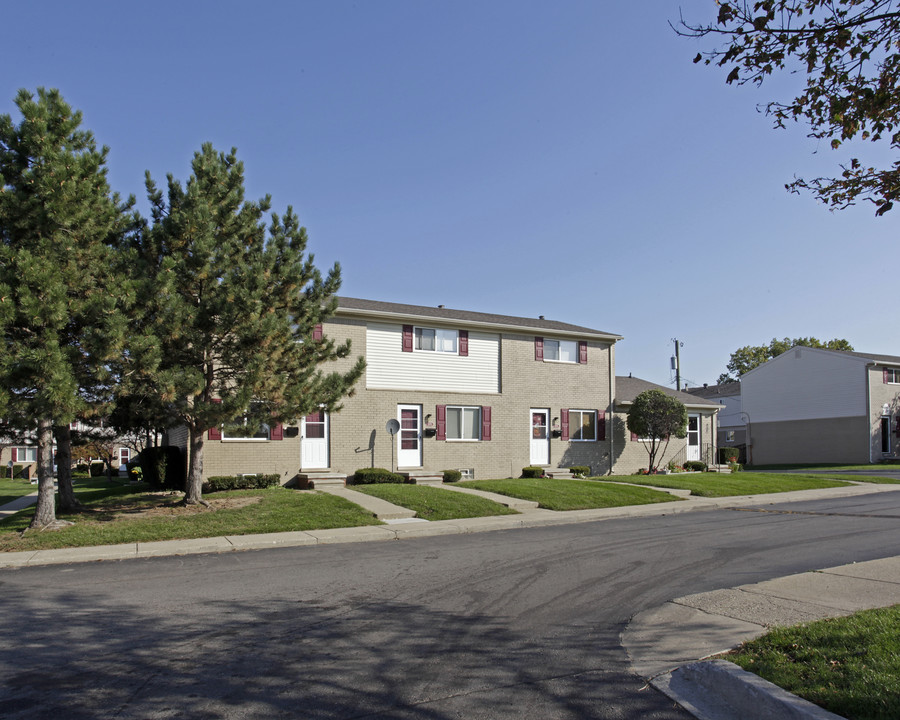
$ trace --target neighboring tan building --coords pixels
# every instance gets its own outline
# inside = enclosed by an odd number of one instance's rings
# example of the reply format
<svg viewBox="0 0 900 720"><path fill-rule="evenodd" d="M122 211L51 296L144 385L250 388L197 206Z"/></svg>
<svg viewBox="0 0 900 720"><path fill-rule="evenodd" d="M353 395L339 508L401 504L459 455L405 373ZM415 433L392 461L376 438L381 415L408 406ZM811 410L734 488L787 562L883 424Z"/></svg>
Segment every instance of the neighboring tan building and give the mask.
<svg viewBox="0 0 900 720"><path fill-rule="evenodd" d="M718 403L638 378L618 376L616 380L615 425L614 444L616 461L614 470L618 473L630 473L639 468L647 468L648 456L644 440L627 431L625 421L628 410L636 397L642 392L651 389L659 390L683 403L688 411L688 423L687 436L683 439L671 438L664 455L657 459L657 468L663 470L671 460L678 466L689 460L701 461L709 465L716 465L716 437L717 415L721 407Z"/></svg>
<svg viewBox="0 0 900 720"><path fill-rule="evenodd" d="M810 463L872 463L900 457L900 357L803 347L795 347L743 375L741 379L742 410L748 419L753 464Z"/></svg>
<svg viewBox="0 0 900 720"><path fill-rule="evenodd" d="M339 362L349 366L359 354L368 362L365 374L338 413L319 412L285 425L261 429L258 438L228 438L226 429L212 428L204 445L204 477L235 474L277 473L286 481L350 475L362 467L388 467L415 477L440 474L445 469L460 470L466 477L487 478L519 477L524 466L535 465L551 469L576 465L589 466L595 475L609 473L612 451L607 424L615 391L614 365L616 334L556 321L346 298L341 297L335 316L325 323L321 331L338 342L352 340L351 357ZM169 433L169 443L187 449L187 432L180 428ZM400 425L394 436L388 429L389 425Z"/></svg>

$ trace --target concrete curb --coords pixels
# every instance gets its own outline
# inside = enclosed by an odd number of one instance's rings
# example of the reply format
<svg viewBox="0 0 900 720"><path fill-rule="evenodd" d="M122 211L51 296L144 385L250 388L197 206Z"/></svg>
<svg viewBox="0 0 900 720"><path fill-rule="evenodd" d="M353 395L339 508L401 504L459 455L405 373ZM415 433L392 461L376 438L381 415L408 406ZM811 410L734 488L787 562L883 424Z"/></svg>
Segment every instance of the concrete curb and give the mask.
<svg viewBox="0 0 900 720"><path fill-rule="evenodd" d="M677 598L659 607L636 614L622 634L621 643L631 660L631 669L701 720L722 720L728 718L774 718L835 719L840 717L798 698L725 660L695 662L725 652L766 632L770 627L791 625L850 614L860 610L900 604L900 556L881 559L807 572L756 583Z"/></svg>
<svg viewBox="0 0 900 720"><path fill-rule="evenodd" d="M0 568L17 568L40 565L127 559L131 558L228 552L294 546L407 539L411 538L530 528L628 518L662 516L677 513L863 495L900 489L897 485L853 485L845 487L720 498L692 497L685 499L674 496L671 502L610 508L568 511L554 511L520 506L521 514L407 524L383 525L277 533L271 534L163 541L133 544L0 553ZM353 493L353 501L361 504L360 499L378 500L362 493Z"/></svg>
<svg viewBox="0 0 900 720"><path fill-rule="evenodd" d="M725 660L712 660L689 664L653 679L651 684L694 715L699 720L721 720L725 718L739 718L746 720L845 720L839 716L794 695L752 673L748 672Z"/></svg>

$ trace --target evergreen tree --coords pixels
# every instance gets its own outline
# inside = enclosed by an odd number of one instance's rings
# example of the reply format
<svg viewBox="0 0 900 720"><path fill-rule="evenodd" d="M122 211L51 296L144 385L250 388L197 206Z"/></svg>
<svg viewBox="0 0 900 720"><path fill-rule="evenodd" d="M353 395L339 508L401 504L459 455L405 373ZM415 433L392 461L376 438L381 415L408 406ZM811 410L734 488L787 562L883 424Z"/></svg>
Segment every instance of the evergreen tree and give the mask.
<svg viewBox="0 0 900 720"><path fill-rule="evenodd" d="M244 201L243 167L232 150L227 156L206 143L193 159L191 176L184 187L169 175L166 199L147 173L147 189L152 208L152 226L146 228L141 241L142 270L150 280L146 302L146 329L157 337L160 363L147 386L156 394L155 409L165 409L172 424L186 425L189 433L189 464L185 503L201 503L204 440L208 429L236 421L255 426L299 418L323 406L334 411L361 375L365 366L362 357L346 372L323 373L319 364L350 355L350 342L337 346L329 338L314 338L314 328L334 311L340 281L339 265L335 265L324 279L306 252L307 236L290 206L282 218L273 213L267 229L263 218L270 208L269 196L257 202Z"/></svg>
<svg viewBox="0 0 900 720"><path fill-rule="evenodd" d="M9 115L0 116L0 326L5 344L0 362L0 410L22 427L37 428L39 495L31 527L42 528L56 524L53 477L53 428L90 412L90 400L99 388L111 384L109 361L121 351L127 322L119 301L127 287L115 275L118 255L112 246L129 225L128 206L111 193L106 177L107 148L98 149L91 133L80 129L82 115L66 104L58 91L39 88L36 97L22 89L15 100L23 119L17 126Z"/></svg>

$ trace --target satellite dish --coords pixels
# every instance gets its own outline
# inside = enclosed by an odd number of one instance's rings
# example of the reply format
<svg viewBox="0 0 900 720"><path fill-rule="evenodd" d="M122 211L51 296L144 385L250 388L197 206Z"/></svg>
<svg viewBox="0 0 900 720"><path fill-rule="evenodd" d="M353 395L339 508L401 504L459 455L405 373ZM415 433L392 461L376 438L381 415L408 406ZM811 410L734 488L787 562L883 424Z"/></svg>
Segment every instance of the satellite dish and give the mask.
<svg viewBox="0 0 900 720"><path fill-rule="evenodd" d="M392 436L396 434L400 429L400 424L398 420L394 419L390 419L386 424L386 429L388 433Z"/></svg>

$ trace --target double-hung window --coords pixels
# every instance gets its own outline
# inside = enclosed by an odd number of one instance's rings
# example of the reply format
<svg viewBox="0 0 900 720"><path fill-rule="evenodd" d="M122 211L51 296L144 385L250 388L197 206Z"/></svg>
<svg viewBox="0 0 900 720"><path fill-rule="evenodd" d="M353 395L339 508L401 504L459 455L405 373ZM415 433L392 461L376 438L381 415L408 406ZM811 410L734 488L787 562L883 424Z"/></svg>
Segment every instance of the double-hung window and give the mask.
<svg viewBox="0 0 900 720"><path fill-rule="evenodd" d="M17 462L37 462L37 446L23 446L21 447L14 448Z"/></svg>
<svg viewBox="0 0 900 720"><path fill-rule="evenodd" d="M227 423L222 426L222 439L244 439L269 440L271 430L270 425L260 419L258 413L261 408L257 403L253 403L250 408L250 412Z"/></svg>
<svg viewBox="0 0 900 720"><path fill-rule="evenodd" d="M414 331L415 341L415 349L418 351L426 351L450 353L457 353L458 343L458 330L453 330L416 327Z"/></svg>
<svg viewBox="0 0 900 720"><path fill-rule="evenodd" d="M590 410L584 410L570 409L568 414L569 416L569 439L572 441L597 441L597 432L596 411Z"/></svg>
<svg viewBox="0 0 900 720"><path fill-rule="evenodd" d="M900 384L900 369L894 368L884 368L884 382L890 384Z"/></svg>
<svg viewBox="0 0 900 720"><path fill-rule="evenodd" d="M578 353L578 341L545 339L544 342L544 359L551 361L577 363L579 358Z"/></svg>
<svg viewBox="0 0 900 720"><path fill-rule="evenodd" d="M481 407L447 406L446 411L446 440L463 440L474 441L481 440L482 411Z"/></svg>

